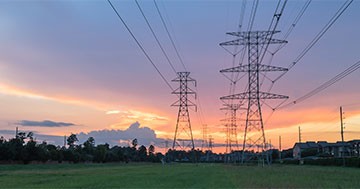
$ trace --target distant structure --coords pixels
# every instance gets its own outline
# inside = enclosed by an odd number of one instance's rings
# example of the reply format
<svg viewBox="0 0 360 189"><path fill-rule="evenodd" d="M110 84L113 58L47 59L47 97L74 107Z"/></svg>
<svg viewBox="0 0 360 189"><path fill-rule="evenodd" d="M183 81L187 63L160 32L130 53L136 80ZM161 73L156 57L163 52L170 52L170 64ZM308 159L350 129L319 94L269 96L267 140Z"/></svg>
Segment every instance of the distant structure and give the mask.
<svg viewBox="0 0 360 189"><path fill-rule="evenodd" d="M231 41L220 43L220 46L243 46L247 52L248 64L221 70L220 73L227 73L242 72L247 73L248 79L247 88L245 92L221 97L220 99L224 101L229 100L231 101L236 100L240 101L239 104L247 104L246 113L246 122L245 126L241 162L244 163L248 161L257 160L269 163L269 158L266 152L268 148L265 136L261 107L264 100L273 99L284 99L289 98L286 96L264 92L260 90L262 83L260 77L263 72L283 71L287 71L287 69L268 65L261 64L262 49L269 44L278 44L285 43L288 41L275 39L272 38L273 34L280 32L278 31L248 31L244 32L230 32L226 34L236 37L236 39ZM255 153L246 153L254 150Z"/></svg>
<svg viewBox="0 0 360 189"><path fill-rule="evenodd" d="M230 153L234 150L238 150L239 147L237 137L237 110L239 110L240 106L240 104L224 104L225 108L221 108L221 110L225 110L231 115L227 115L229 116L221 121L223 121L225 122L224 127L225 125L226 133L226 153Z"/></svg>
<svg viewBox="0 0 360 189"><path fill-rule="evenodd" d="M189 76L191 72L177 72L178 77L172 80L174 82L179 82L180 86L175 90L171 93L179 96L179 100L175 102L172 106L178 106L179 108L177 122L174 137L172 149L189 150L187 149L193 150L195 147L193 138L190 118L189 113L189 107L194 106L196 112L196 105L188 99L188 95L193 95L196 99L196 93L188 87L188 83L193 82L196 86L196 81Z"/></svg>
<svg viewBox="0 0 360 189"><path fill-rule="evenodd" d="M17 140L18 136L18 127L16 127L15 133L15 137Z"/></svg>
<svg viewBox="0 0 360 189"><path fill-rule="evenodd" d="M204 150L209 150L208 140L207 129L207 125L205 124L203 124L202 134L203 134L202 144L201 148L202 152Z"/></svg>
<svg viewBox="0 0 360 189"><path fill-rule="evenodd" d="M213 145L214 139L211 134L210 136L209 134L209 150L212 151L213 149Z"/></svg>

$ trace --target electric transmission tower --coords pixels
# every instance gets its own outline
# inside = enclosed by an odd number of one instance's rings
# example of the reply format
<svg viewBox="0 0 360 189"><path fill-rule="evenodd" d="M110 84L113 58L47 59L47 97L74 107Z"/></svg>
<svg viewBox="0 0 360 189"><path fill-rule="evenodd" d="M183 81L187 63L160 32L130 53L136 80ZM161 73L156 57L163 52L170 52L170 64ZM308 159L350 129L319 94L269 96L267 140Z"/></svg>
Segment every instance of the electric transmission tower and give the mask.
<svg viewBox="0 0 360 189"><path fill-rule="evenodd" d="M194 106L196 112L196 105L189 100L187 95L193 95L196 99L196 93L188 87L188 82L192 82L196 85L196 81L189 76L191 72L177 72L178 77L171 81L180 83L180 87L173 91L172 94L178 94L179 100L175 102L172 106L178 106L179 108L177 122L175 132L172 149L180 148L181 150L185 150L190 148L192 150L195 148L193 138L189 113L189 106Z"/></svg>
<svg viewBox="0 0 360 189"><path fill-rule="evenodd" d="M221 108L221 110L225 110L229 112L230 114L228 118L222 120L225 121L226 135L226 153L230 153L234 150L238 150L237 130L237 111L240 107L240 105L238 104L224 104L225 108Z"/></svg>
<svg viewBox="0 0 360 189"><path fill-rule="evenodd" d="M203 124L202 133L203 134L202 145L201 150L205 150L203 149L209 150L208 140L207 129L207 125L205 124Z"/></svg>
<svg viewBox="0 0 360 189"><path fill-rule="evenodd" d="M239 45L244 46L247 51L248 64L221 70L220 73L237 72L245 72L248 76L248 82L246 92L221 97L220 100L239 100L241 105L247 103L246 116L246 122L244 130L243 148L241 161L242 163L253 160L262 160L269 163L267 152L266 154L267 147L265 135L261 107L263 101L269 99L284 99L288 98L287 96L263 92L260 90L261 86L260 75L262 72L287 71L287 69L268 65L261 64L260 60L262 54L261 52L264 47L270 44L279 44L288 42L284 40L272 39L272 35L280 31L249 31L247 32L231 32L226 34L237 37L237 39L231 41L220 43L221 46L230 46ZM250 151L256 152L254 154Z"/></svg>

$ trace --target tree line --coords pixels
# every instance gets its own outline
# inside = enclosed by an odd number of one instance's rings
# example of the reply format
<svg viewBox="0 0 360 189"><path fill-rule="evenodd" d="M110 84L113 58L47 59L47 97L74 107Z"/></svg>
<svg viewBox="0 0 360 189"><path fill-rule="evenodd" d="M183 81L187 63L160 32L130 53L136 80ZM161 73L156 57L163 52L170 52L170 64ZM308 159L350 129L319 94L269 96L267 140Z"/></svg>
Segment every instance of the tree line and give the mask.
<svg viewBox="0 0 360 189"><path fill-rule="evenodd" d="M19 163L21 162L26 164L33 161L44 162L53 161L61 163L64 162L73 162L71 163L88 162L102 163L109 162L154 162L160 162L164 156L160 153L155 153L155 147L151 144L147 149L144 145L139 146L137 139L132 140L132 146L125 147L117 146L110 147L109 144L103 144L95 145L95 140L93 137L89 137L83 144L77 144L78 140L76 135L72 134L66 139L67 147L63 146L57 146L52 144L48 144L44 141L40 143L35 140L32 132L27 133L23 132L18 132L15 137L5 141L4 137L0 137L0 162L11 163Z"/></svg>

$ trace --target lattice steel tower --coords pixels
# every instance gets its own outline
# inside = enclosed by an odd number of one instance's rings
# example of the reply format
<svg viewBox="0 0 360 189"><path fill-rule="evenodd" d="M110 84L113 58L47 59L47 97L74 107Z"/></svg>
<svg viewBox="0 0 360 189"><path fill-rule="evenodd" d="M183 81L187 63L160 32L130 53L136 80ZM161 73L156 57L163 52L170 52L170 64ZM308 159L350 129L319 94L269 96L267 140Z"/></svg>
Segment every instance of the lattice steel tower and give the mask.
<svg viewBox="0 0 360 189"><path fill-rule="evenodd" d="M203 124L202 132L203 136L201 149L203 152L204 148L206 150L204 151L209 150L208 139L208 133L207 135L208 129L206 124Z"/></svg>
<svg viewBox="0 0 360 189"><path fill-rule="evenodd" d="M244 131L243 150L241 161L243 163L252 160L263 160L269 162L268 156L266 152L267 147L264 130L261 107L263 100L272 99L283 99L288 98L287 96L263 92L260 90L261 86L260 75L262 72L283 71L287 71L287 69L268 65L261 64L260 59L262 54L261 51L264 47L270 44L279 44L288 42L284 40L272 39L273 34L280 32L278 31L251 31L247 32L231 32L226 34L237 37L237 39L231 41L220 43L221 46L236 45L243 45L247 50L248 64L221 70L220 73L235 72L246 72L248 76L248 82L246 92L221 97L220 100L240 100L240 104L247 103L246 118L246 122ZM257 153L247 153L253 151Z"/></svg>
<svg viewBox="0 0 360 189"><path fill-rule="evenodd" d="M226 110L230 114L228 118L221 120L224 121L225 121L226 137L226 153L230 153L234 150L238 150L239 145L238 147L237 132L237 111L239 110L240 106L239 104L224 104L225 107L220 109L222 110Z"/></svg>
<svg viewBox="0 0 360 189"><path fill-rule="evenodd" d="M196 105L188 99L188 95L193 95L196 99L196 93L188 87L188 83L193 82L196 86L196 81L189 76L191 72L177 72L178 77L171 81L180 83L180 87L173 91L172 94L178 94L179 100L175 102L172 106L179 106L178 116L177 121L173 144L172 149L180 148L182 150L190 149L192 150L195 148L193 138L190 119L188 106L194 106L196 111Z"/></svg>

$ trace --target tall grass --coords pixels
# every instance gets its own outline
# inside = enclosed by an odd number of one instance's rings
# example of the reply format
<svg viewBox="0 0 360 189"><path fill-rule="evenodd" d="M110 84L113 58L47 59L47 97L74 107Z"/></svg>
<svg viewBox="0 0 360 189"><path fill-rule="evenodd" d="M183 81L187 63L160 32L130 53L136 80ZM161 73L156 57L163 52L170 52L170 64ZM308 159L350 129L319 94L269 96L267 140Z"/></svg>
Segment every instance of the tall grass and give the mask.
<svg viewBox="0 0 360 189"><path fill-rule="evenodd" d="M353 188L360 188L360 169L354 168L313 166L277 165L267 167L249 166L238 166L218 164L174 164L170 165L152 164L64 164L59 165L0 165L0 188L97 188L245 188Z"/></svg>

